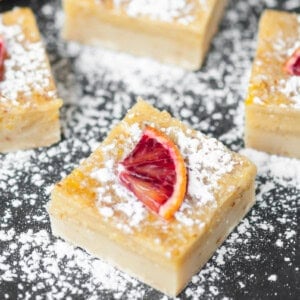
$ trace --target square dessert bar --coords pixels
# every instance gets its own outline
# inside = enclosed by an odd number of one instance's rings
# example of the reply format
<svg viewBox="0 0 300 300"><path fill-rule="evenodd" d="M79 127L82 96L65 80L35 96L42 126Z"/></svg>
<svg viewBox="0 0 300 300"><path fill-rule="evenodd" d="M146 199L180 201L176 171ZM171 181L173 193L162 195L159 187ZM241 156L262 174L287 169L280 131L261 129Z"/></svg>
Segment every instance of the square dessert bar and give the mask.
<svg viewBox="0 0 300 300"><path fill-rule="evenodd" d="M62 104L61 100L57 98L57 94L55 84L51 72L47 56L43 45L41 39L34 16L31 10L27 8L18 8L0 15L0 114L0 152L4 152L50 145L60 140L59 109Z"/></svg>
<svg viewBox="0 0 300 300"><path fill-rule="evenodd" d="M115 50L125 51L132 54L151 57L165 63L174 64L187 69L196 70L201 67L213 36L216 32L227 0L143 0L85 0L81 1L63 0L66 18L63 35L66 39L92 45L100 45Z"/></svg>
<svg viewBox="0 0 300 300"><path fill-rule="evenodd" d="M256 167L244 157L230 151L219 142L189 128L165 112L161 112L140 99L120 123L111 131L96 151L68 176L55 186L48 206L53 234L85 249L96 256L102 258L151 286L171 296L177 295L187 284L193 275L200 269L253 205L255 201L254 183ZM139 140L145 126L151 126L167 135L177 146L181 153L186 165L188 182L185 196L181 206L171 220L167 221L149 210L122 184L117 176L118 163L131 152Z"/></svg>
<svg viewBox="0 0 300 300"><path fill-rule="evenodd" d="M256 56L254 61L246 105L245 141L246 146L274 154L300 158L300 16L295 14L270 10L267 10L261 18L259 29L258 44Z"/></svg>

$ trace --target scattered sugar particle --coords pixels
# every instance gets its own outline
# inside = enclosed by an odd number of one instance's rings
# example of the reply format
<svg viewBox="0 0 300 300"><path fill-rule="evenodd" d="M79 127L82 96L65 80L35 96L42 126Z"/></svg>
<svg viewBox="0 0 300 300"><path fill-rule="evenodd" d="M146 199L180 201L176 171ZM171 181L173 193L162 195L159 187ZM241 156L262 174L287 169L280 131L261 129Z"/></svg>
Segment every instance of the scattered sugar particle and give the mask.
<svg viewBox="0 0 300 300"><path fill-rule="evenodd" d="M283 241L279 239L278 240L277 239L275 243L277 247L283 247Z"/></svg>
<svg viewBox="0 0 300 300"><path fill-rule="evenodd" d="M102 207L104 208L99 208L99 210L100 214L104 216L105 217L112 217L114 214L113 210L111 208L107 207Z"/></svg>
<svg viewBox="0 0 300 300"><path fill-rule="evenodd" d="M197 276L193 276L191 280L193 284L195 284L199 281L199 277Z"/></svg>
<svg viewBox="0 0 300 300"><path fill-rule="evenodd" d="M192 111L188 109L184 108L183 108L180 113L181 117L184 118L188 118L192 116Z"/></svg>
<svg viewBox="0 0 300 300"><path fill-rule="evenodd" d="M187 288L185 292L186 296L189 297L193 295L193 290L191 288Z"/></svg>
<svg viewBox="0 0 300 300"><path fill-rule="evenodd" d="M19 200L16 199L11 202L12 206L12 207L16 208L20 206L21 206L22 202Z"/></svg>
<svg viewBox="0 0 300 300"><path fill-rule="evenodd" d="M269 281L273 281L273 282L277 281L278 276L274 274L273 274L269 276L268 279Z"/></svg>
<svg viewBox="0 0 300 300"><path fill-rule="evenodd" d="M111 181L114 177L112 173L109 171L112 170L107 168L103 168L101 169L97 169L92 172L94 173L91 173L91 177L101 182L105 183Z"/></svg>
<svg viewBox="0 0 300 300"><path fill-rule="evenodd" d="M261 99L257 97L254 97L253 102L256 104L262 104L263 103Z"/></svg>
<svg viewBox="0 0 300 300"><path fill-rule="evenodd" d="M216 256L215 257L215 262L216 262L218 266L223 265L225 264L224 255L225 253L226 255L226 248L223 246L219 248Z"/></svg>
<svg viewBox="0 0 300 300"><path fill-rule="evenodd" d="M194 224L194 220L185 215L182 211L179 211L175 213L175 219L186 226L193 226Z"/></svg>
<svg viewBox="0 0 300 300"><path fill-rule="evenodd" d="M294 230L287 230L285 233L285 237L287 240L296 235L296 231Z"/></svg>
<svg viewBox="0 0 300 300"><path fill-rule="evenodd" d="M44 184L44 181L41 175L42 174L34 174L31 178L32 183L35 184L35 185L40 187L41 186Z"/></svg>
<svg viewBox="0 0 300 300"><path fill-rule="evenodd" d="M219 291L217 287L215 286L211 286L210 285L209 290L214 296L217 296L219 293Z"/></svg>
<svg viewBox="0 0 300 300"><path fill-rule="evenodd" d="M46 16L52 16L55 12L55 7L54 9L53 5L49 4L45 4L42 8L42 13Z"/></svg>
<svg viewBox="0 0 300 300"><path fill-rule="evenodd" d="M50 195L54 187L54 185L52 184L50 185L45 187L44 191L46 195Z"/></svg>
<svg viewBox="0 0 300 300"><path fill-rule="evenodd" d="M15 234L15 230L12 228L7 231L1 230L0 233L0 240L3 241L3 242L12 240L12 238L13 238Z"/></svg>
<svg viewBox="0 0 300 300"><path fill-rule="evenodd" d="M285 217L278 217L277 220L278 221L283 224L286 224L287 220Z"/></svg>

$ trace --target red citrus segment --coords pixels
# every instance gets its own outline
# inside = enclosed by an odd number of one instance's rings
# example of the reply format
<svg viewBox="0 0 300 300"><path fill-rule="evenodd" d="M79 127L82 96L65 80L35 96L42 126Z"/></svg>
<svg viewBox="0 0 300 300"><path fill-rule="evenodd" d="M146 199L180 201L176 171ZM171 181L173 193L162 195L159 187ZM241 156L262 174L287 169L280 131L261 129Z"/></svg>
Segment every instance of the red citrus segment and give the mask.
<svg viewBox="0 0 300 300"><path fill-rule="evenodd" d="M4 39L1 35L0 38L0 81L2 81L4 76L4 63L6 56L6 49Z"/></svg>
<svg viewBox="0 0 300 300"><path fill-rule="evenodd" d="M177 147L166 135L154 128L146 127L140 140L131 153L120 163L121 167L119 173L119 179L130 191L151 210L157 213L166 219L170 219L180 206L184 198L186 190L186 170L184 161Z"/></svg>
<svg viewBox="0 0 300 300"><path fill-rule="evenodd" d="M293 54L286 62L284 66L285 71L289 74L291 75L300 76L300 48L298 48Z"/></svg>
<svg viewBox="0 0 300 300"><path fill-rule="evenodd" d="M120 175L120 179L126 187L134 193L138 199L139 199L149 208L157 213L158 213L160 205L164 201L164 197L158 191L158 190L153 189L153 185L152 182L148 182L139 178L135 176L124 172Z"/></svg>

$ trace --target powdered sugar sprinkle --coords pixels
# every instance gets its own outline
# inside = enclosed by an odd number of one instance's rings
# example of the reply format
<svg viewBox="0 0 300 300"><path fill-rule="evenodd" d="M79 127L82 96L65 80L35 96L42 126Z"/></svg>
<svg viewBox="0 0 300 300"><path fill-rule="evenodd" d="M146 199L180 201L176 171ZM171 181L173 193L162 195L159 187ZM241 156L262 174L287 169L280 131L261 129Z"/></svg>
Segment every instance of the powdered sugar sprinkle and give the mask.
<svg viewBox="0 0 300 300"><path fill-rule="evenodd" d="M216 206L215 193L218 188L218 181L226 174L230 173L234 168L237 162L233 159L232 155L221 143L214 139L206 137L200 133L193 137L186 134L178 127L159 128L170 136L174 138L186 163L188 174L188 181L187 194L183 204L179 211L175 215L176 220L184 226L192 226L196 224L201 227L205 225L191 217L195 208L200 209L209 202L211 205ZM110 145L105 145L102 150L105 162L103 167L93 170L91 176L101 184L101 187L97 189L98 197L97 205L101 214L103 214L103 208L108 208L126 214L127 218L124 219L124 230L131 233L130 227L138 227L143 219L148 216L148 212L138 199L119 182L116 170L122 167L117 162L112 159L113 152L117 151L117 147L114 142ZM135 123L129 126L123 122L122 124L124 128L129 134L122 146L125 158L138 142L142 135L141 124ZM112 199L111 194L116 194L122 199L121 203L117 202L113 204L114 200ZM106 184L110 184L110 189ZM119 222L120 229L122 227Z"/></svg>
<svg viewBox="0 0 300 300"><path fill-rule="evenodd" d="M153 0L114 0L114 4L116 8L121 8L119 7L125 6L125 10L127 14L131 17L136 17L145 16L150 18L154 20L158 20L164 22L177 22L181 24L186 25L194 21L196 16L195 15L195 11L200 8L204 9L203 8L206 0L195 1L179 0L159 0L161 1Z"/></svg>
<svg viewBox="0 0 300 300"><path fill-rule="evenodd" d="M19 105L18 98L22 97L29 100L35 92L43 93L49 97L54 97L57 91L53 90L49 90L46 94L44 89L49 88L51 75L47 62L46 52L41 42L30 42L25 36L22 27L18 24L5 26L0 16L0 36L3 37L8 56L4 61L4 78L0 83L0 103L10 101L11 104Z"/></svg>

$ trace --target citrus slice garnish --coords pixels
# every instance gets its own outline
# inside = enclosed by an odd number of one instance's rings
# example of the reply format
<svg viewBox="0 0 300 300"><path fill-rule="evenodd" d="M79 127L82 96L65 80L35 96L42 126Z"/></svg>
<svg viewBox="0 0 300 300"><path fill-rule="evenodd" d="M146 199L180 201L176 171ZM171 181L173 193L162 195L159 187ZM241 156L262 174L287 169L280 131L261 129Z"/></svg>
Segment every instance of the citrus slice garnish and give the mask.
<svg viewBox="0 0 300 300"><path fill-rule="evenodd" d="M132 151L119 165L119 178L123 185L133 193L147 208L156 213L165 219L171 219L174 214L180 207L185 197L187 181L187 173L184 161L178 148L166 135L153 127L147 126L144 131L140 140Z"/></svg>
<svg viewBox="0 0 300 300"><path fill-rule="evenodd" d="M288 74L296 76L300 76L300 48L298 48L286 62L284 66L284 69Z"/></svg>
<svg viewBox="0 0 300 300"><path fill-rule="evenodd" d="M0 38L0 81L2 81L4 76L4 63L6 56L6 49L4 39L1 35Z"/></svg>

